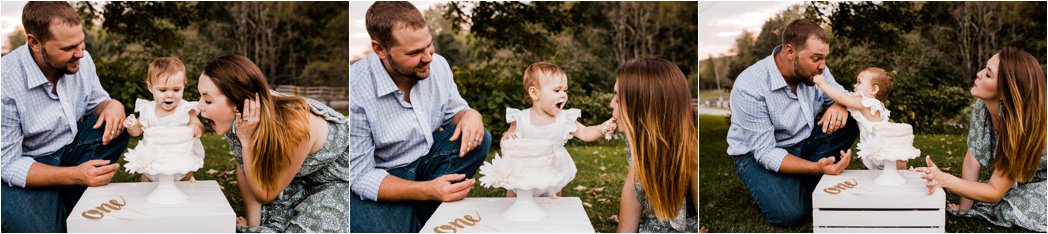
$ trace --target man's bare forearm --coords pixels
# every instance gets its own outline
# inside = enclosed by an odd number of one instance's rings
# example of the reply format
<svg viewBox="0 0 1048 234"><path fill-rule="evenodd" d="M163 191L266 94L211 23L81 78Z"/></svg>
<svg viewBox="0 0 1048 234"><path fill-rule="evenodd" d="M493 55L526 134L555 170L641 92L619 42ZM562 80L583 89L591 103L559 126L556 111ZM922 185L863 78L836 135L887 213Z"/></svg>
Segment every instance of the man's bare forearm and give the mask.
<svg viewBox="0 0 1048 234"><path fill-rule="evenodd" d="M821 171L816 163L798 157L791 154L787 154L782 161L779 169L779 173L788 174L822 174Z"/></svg>
<svg viewBox="0 0 1048 234"><path fill-rule="evenodd" d="M406 180L392 175L386 175L383 179L380 185L378 195L378 201L383 202L410 201L432 200L429 196L424 186L424 182Z"/></svg>

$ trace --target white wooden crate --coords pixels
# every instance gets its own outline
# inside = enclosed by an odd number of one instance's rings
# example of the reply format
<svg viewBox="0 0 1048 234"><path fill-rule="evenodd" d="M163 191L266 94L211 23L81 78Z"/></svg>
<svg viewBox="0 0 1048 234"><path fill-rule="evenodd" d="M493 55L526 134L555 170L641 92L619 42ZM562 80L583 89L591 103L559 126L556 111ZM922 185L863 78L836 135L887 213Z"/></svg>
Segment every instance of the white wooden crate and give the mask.
<svg viewBox="0 0 1048 234"><path fill-rule="evenodd" d="M235 232L235 223L236 215L216 182L212 180L191 182L178 182L174 183L189 197L187 201L174 205L161 205L146 202L144 197L158 185L154 182L140 183L113 183L105 186L88 188L78 202L67 219L67 228L69 232L116 232L120 233L135 232L216 232L228 233Z"/></svg>
<svg viewBox="0 0 1048 234"><path fill-rule="evenodd" d="M813 232L944 232L945 220L945 192L940 188L928 196L925 180L920 178L920 173L901 169L899 173L908 180L905 185L893 186L876 185L873 181L881 171L877 170L845 170L841 175L824 175L813 193ZM849 188L847 186L832 188L847 181L857 184ZM831 193L838 190L837 194Z"/></svg>
<svg viewBox="0 0 1048 234"><path fill-rule="evenodd" d="M459 201L442 203L420 231L426 233L440 232L479 233L494 233L503 232L526 233L591 233L595 232L583 207L581 201L578 197L560 197L556 199L545 197L535 197L535 202L547 211L547 217L541 220L524 222L507 220L502 217L502 212L512 205L515 198L502 198L486 197L484 198L469 198ZM468 219L480 220L476 222L466 220L468 215Z"/></svg>

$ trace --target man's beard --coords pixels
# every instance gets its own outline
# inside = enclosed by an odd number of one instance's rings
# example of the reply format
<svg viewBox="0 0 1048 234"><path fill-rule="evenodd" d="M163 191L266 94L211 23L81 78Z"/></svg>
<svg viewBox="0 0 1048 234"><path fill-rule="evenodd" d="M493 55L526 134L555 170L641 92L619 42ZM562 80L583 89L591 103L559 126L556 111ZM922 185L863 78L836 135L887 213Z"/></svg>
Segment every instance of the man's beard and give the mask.
<svg viewBox="0 0 1048 234"><path fill-rule="evenodd" d="M801 71L801 67L798 61L799 61L799 57L795 57L794 62L794 66L793 73L795 80L799 80L800 81L806 85L811 86L815 86L814 82L813 77L816 74L805 74Z"/></svg>
<svg viewBox="0 0 1048 234"><path fill-rule="evenodd" d="M388 61L390 66L394 72L401 76L406 77L415 81L425 80L428 76L428 71L426 77L420 76L414 71L414 68L407 68L408 72L401 71L402 67L398 64L392 59L391 55L387 54L387 58L386 61ZM429 64L427 63L420 63L418 67L422 67Z"/></svg>
<svg viewBox="0 0 1048 234"><path fill-rule="evenodd" d="M42 46L41 49L41 57L46 67L58 73L63 74L75 74L79 69L78 65L72 68L69 67L69 61L62 62L64 66L58 66L51 64L46 48Z"/></svg>

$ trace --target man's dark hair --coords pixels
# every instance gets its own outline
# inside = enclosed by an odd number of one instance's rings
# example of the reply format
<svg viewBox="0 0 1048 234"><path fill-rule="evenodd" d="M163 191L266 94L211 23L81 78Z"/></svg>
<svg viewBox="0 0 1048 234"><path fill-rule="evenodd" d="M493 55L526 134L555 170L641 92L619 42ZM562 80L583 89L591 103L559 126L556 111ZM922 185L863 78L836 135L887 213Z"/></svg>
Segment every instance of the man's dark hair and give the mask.
<svg viewBox="0 0 1048 234"><path fill-rule="evenodd" d="M22 13L22 24L27 34L32 34L35 38L41 42L45 42L51 39L53 36L49 28L53 20L57 20L60 23L71 25L81 25L81 20L75 9L68 3L63 1L48 1L44 2L34 1L30 1L24 7Z"/></svg>
<svg viewBox="0 0 1048 234"><path fill-rule="evenodd" d="M813 36L822 41L828 43L828 38L826 32L817 24L808 20L802 19L792 20L789 24L787 24L783 32L781 41L782 45L790 44L797 50L805 49L807 39Z"/></svg>
<svg viewBox="0 0 1048 234"><path fill-rule="evenodd" d="M373 4L367 11L365 17L366 28L370 37L374 40L378 41L379 45L385 48L389 48L396 45L396 42L392 35L392 31L396 28L401 27L407 27L411 29L419 29L426 26L426 22L419 10L409 3L401 1L397 2L384 2L380 1Z"/></svg>

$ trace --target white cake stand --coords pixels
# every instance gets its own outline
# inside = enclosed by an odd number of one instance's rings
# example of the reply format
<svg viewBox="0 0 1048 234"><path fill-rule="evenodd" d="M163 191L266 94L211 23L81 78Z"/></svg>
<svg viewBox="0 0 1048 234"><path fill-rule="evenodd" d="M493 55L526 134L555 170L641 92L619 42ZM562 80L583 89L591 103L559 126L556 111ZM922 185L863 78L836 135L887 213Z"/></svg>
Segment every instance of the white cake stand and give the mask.
<svg viewBox="0 0 1048 234"><path fill-rule="evenodd" d="M876 179L875 177L874 183L879 185L894 186L902 185L906 183L906 179L899 174L896 165L895 160L883 160L882 172L880 174Z"/></svg>
<svg viewBox="0 0 1048 234"><path fill-rule="evenodd" d="M146 201L154 204L167 205L172 205L184 202L188 199L188 196L177 187L174 182L174 174L157 174L158 180L156 181L158 184L154 190L146 196Z"/></svg>
<svg viewBox="0 0 1048 234"><path fill-rule="evenodd" d="M547 216L547 212L536 203L534 199L534 190L526 189L518 189L513 191L516 193L516 198L513 204L501 215L508 220L517 221L535 221L543 219Z"/></svg>

